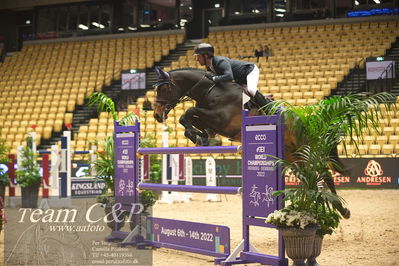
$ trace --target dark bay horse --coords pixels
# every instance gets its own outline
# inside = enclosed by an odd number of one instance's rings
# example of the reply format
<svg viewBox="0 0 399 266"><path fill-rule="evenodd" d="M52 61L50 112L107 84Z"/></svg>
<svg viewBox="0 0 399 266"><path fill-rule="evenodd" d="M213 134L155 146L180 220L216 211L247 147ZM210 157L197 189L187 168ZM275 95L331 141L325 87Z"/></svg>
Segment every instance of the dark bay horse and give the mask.
<svg viewBox="0 0 399 266"><path fill-rule="evenodd" d="M196 101L196 106L190 108L181 116L179 122L185 127L185 136L190 139L193 143L197 143L198 137L207 138L209 130L235 141L241 142L242 110L242 86L238 84L230 82L217 84L205 77L205 71L198 69L179 69L166 72L157 67L159 82L153 86L157 88L156 99L154 105L154 117L158 122L162 122L167 119L168 113L186 96ZM297 145L295 135L286 130L285 139L285 156L288 161L294 161L291 155L299 145ZM260 114L256 109L252 109L251 114L255 115Z"/></svg>
<svg viewBox="0 0 399 266"><path fill-rule="evenodd" d="M220 83L215 83L205 77L205 71L198 69L178 69L166 72L157 67L156 69L159 81L154 86L156 89L156 99L153 106L154 112L154 118L159 122L164 122L167 118L168 113L184 98L188 97L196 101L196 106L190 108L181 116L179 122L185 127L185 136L190 139L193 143L197 143L198 138L208 138L210 131L233 140L241 142L242 110L242 97L243 86L232 82ZM290 161L295 161L294 154L298 147L303 144L301 140L297 140L295 132L291 132L286 126L284 138L284 148L285 160ZM336 194L333 180L325 180L331 191ZM344 217L349 216L349 210L343 209L341 213ZM259 112L255 109L249 112L256 116ZM331 155L338 157L336 153Z"/></svg>

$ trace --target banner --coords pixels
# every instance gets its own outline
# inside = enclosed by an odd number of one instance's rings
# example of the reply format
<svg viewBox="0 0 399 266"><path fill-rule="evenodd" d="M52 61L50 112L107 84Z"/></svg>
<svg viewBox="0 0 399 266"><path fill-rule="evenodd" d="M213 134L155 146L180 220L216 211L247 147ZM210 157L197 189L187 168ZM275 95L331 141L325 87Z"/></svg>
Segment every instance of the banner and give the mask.
<svg viewBox="0 0 399 266"><path fill-rule="evenodd" d="M336 187L355 188L367 188L371 189L376 188L390 188L399 189L399 173L398 168L399 162L399 158L342 158L341 160L344 166L351 173L348 175L342 175L338 173L333 173L334 180ZM216 169L217 185L230 186L241 186L241 159L221 159L216 161ZM205 160L193 160L193 185L205 185ZM295 177L288 175L285 178L285 183L287 187L297 185L298 183Z"/></svg>
<svg viewBox="0 0 399 266"><path fill-rule="evenodd" d="M102 193L105 188L105 182L101 180L97 180L94 178L72 178L71 192L71 196L75 198L76 197L94 197L102 194Z"/></svg>

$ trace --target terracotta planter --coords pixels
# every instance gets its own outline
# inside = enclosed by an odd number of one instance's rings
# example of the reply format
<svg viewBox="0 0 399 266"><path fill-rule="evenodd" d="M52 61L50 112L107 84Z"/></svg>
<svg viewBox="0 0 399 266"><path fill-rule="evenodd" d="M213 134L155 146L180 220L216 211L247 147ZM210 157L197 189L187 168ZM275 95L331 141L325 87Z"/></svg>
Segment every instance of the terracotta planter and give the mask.
<svg viewBox="0 0 399 266"><path fill-rule="evenodd" d="M316 234L314 240L314 244L313 251L312 255L308 258L306 265L309 266L319 266L321 265L317 263L316 258L320 255L321 251L323 238Z"/></svg>
<svg viewBox="0 0 399 266"><path fill-rule="evenodd" d="M306 266L305 261L308 258L313 254L314 242L315 234L318 227L314 227L305 229L299 229L286 227L278 228L281 232L284 240L286 252L288 257L293 260L293 266Z"/></svg>
<svg viewBox="0 0 399 266"><path fill-rule="evenodd" d="M39 183L26 187L21 187L21 194L22 202L21 207L24 208L37 208L38 204L38 198L40 183Z"/></svg>

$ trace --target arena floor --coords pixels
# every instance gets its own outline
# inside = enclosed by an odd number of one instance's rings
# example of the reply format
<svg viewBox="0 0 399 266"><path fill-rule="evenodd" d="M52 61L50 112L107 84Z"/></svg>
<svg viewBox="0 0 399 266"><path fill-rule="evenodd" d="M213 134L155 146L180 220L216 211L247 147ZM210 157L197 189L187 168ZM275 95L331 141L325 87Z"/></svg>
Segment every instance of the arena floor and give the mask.
<svg viewBox="0 0 399 266"><path fill-rule="evenodd" d="M328 266L353 265L368 266L388 266L399 265L399 204L399 190L342 190L338 193L347 201L347 205L353 214L349 220L343 220L338 229L333 235L325 237L322 252L318 260L321 265ZM233 249L241 239L241 200L239 196L221 196L222 201L217 203L203 202L205 195L197 194L191 203L180 203L171 205L165 204L157 204L154 209L154 215L158 217L179 219L191 221L212 223L230 226L232 240L231 245ZM194 254L163 249L158 249L153 252L154 265L159 266L171 265L176 266L196 266L213 265L213 258ZM252 242L259 251L271 254L276 254L277 250L276 234L274 230L255 227L251 232ZM2 232L0 243L2 251L4 243ZM3 263L3 252L1 252L1 263Z"/></svg>
<svg viewBox="0 0 399 266"><path fill-rule="evenodd" d="M318 260L321 265L328 266L354 265L363 266L388 266L399 265L399 190L340 190L338 194L345 199L353 216L348 220L342 220L338 230L330 236L325 236L322 252ZM232 248L241 240L241 199L237 196L222 196L222 202L218 203L201 202L205 195L197 195L196 200L188 204L176 204L172 207L167 205L156 205L154 212L155 216L213 223L225 225L231 228ZM154 265L161 266L169 265L178 266L193 266L214 265L209 257L163 249L159 249L154 254ZM276 254L276 235L265 229L255 227L251 235L255 246L258 250Z"/></svg>

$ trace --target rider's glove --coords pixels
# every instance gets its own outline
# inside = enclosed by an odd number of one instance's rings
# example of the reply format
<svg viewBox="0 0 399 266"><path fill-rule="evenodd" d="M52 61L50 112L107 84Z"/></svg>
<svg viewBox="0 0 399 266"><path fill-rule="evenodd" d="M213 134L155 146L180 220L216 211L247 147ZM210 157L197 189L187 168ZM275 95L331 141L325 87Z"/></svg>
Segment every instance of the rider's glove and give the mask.
<svg viewBox="0 0 399 266"><path fill-rule="evenodd" d="M211 72L206 72L205 75L205 77L212 81L214 81L214 78L213 80L214 76Z"/></svg>

